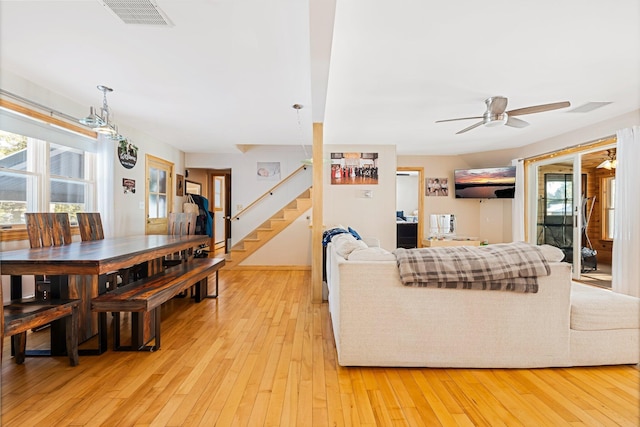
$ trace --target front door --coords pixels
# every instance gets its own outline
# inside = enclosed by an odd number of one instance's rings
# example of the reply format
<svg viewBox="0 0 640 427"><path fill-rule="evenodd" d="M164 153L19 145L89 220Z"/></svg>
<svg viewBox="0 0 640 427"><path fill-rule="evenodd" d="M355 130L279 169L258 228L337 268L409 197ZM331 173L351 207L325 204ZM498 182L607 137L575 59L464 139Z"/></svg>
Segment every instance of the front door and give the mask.
<svg viewBox="0 0 640 427"><path fill-rule="evenodd" d="M146 219L145 234L167 234L168 226L168 214L171 210L172 204L173 174L174 164L150 155L146 155L146 200L145 207Z"/></svg>

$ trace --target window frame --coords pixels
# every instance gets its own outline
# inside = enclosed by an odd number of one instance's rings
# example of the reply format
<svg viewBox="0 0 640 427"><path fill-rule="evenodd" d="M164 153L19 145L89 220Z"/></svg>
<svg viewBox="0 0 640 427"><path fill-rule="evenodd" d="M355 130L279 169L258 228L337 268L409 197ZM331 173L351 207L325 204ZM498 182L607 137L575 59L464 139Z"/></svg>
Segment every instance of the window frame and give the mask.
<svg viewBox="0 0 640 427"><path fill-rule="evenodd" d="M58 137L51 141L27 135L30 132L20 132L13 129L2 129L3 131L25 136L28 142L27 151L27 163L26 170L19 170L0 166L0 171L8 174L30 178L34 183L28 183L26 199L27 212L39 211L44 212L50 212L51 184L52 179L73 182L81 182L85 184L84 205L86 210L95 210L97 205L97 182L95 174L98 159L96 153L90 147L80 148L77 142L71 142L67 144ZM53 117L52 111L45 114L25 106L0 98L0 106L8 113L7 117L14 114L24 120L38 122L42 126L51 125L64 131L91 139L97 140L97 133L87 130L73 123ZM79 179L50 174L50 155L51 143L66 149L82 151L84 155L84 178ZM0 241L27 240L26 227L24 223L3 224L0 230ZM73 234L77 234L77 227L72 227Z"/></svg>
<svg viewBox="0 0 640 427"><path fill-rule="evenodd" d="M600 189L601 211L601 240L612 242L614 238L613 231L614 224L609 223L614 221L615 204L615 175L605 176L600 178ZM611 234L607 233L610 228Z"/></svg>

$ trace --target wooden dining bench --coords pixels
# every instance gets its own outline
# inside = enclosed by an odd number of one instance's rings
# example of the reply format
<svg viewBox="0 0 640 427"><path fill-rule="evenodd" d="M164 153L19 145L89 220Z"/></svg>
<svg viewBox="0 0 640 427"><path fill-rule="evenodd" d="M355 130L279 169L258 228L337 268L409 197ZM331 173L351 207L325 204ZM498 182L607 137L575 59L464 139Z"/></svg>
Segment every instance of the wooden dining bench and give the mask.
<svg viewBox="0 0 640 427"><path fill-rule="evenodd" d="M113 347L115 351L132 350L145 350L154 351L160 348L160 325L161 315L160 311L161 305L177 295L195 286L195 299L198 303L208 295L208 278L211 274L216 273L225 264L225 260L221 258L199 258L165 269L160 273L149 277L143 278L98 296L92 300L92 310L99 313L99 345L102 350L107 347L107 313L111 312L115 314L113 321ZM120 342L120 312L131 312L131 346L122 346ZM145 334L143 318L144 313L152 313L152 323L155 330L155 341L153 346L147 346L151 339L145 340Z"/></svg>
<svg viewBox="0 0 640 427"><path fill-rule="evenodd" d="M11 336L14 350L15 362L20 365L25 362L27 331L50 323L63 318L66 331L66 347L71 367L78 365L78 314L79 300L63 300L57 299L39 300L32 298L28 299L14 300L3 306L3 336ZM41 355L50 355L50 351L41 353Z"/></svg>

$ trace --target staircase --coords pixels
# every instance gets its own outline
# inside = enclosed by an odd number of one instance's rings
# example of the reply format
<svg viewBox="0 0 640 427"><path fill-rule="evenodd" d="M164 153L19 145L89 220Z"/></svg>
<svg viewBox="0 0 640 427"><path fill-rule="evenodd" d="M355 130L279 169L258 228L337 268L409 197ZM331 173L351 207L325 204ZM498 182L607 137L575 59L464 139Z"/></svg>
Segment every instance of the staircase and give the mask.
<svg viewBox="0 0 640 427"><path fill-rule="evenodd" d="M310 209L312 205L311 196L311 188L309 188L286 206L251 232L244 238L231 247L230 251L226 256L226 261L224 269L232 269L236 267L243 261L277 235L304 213Z"/></svg>

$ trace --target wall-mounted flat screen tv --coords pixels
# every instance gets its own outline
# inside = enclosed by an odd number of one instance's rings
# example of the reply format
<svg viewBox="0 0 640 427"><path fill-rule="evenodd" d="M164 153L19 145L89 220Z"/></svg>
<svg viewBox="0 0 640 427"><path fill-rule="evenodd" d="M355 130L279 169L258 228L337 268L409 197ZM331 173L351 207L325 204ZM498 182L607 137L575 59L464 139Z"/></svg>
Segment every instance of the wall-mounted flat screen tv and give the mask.
<svg viewBox="0 0 640 427"><path fill-rule="evenodd" d="M455 170L454 174L455 198L479 198L483 199L500 198L514 198L515 190L515 166L504 167L476 169Z"/></svg>

